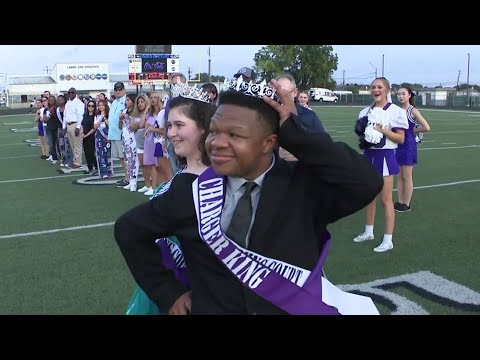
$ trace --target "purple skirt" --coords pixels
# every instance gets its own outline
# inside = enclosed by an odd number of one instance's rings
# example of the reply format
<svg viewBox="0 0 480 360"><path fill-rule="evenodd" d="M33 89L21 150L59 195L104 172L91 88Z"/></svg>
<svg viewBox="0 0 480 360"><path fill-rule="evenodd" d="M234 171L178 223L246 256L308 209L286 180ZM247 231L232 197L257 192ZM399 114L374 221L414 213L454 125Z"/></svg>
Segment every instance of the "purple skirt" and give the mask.
<svg viewBox="0 0 480 360"><path fill-rule="evenodd" d="M417 145L415 141L407 143L399 144L397 150L396 148L395 154L397 161L400 166L412 166L417 164Z"/></svg>
<svg viewBox="0 0 480 360"><path fill-rule="evenodd" d="M387 176L396 175L400 172L400 168L396 158L394 149L369 149L364 151L364 156L369 159L377 171L383 176Z"/></svg>
<svg viewBox="0 0 480 360"><path fill-rule="evenodd" d="M155 147L153 133L151 133L144 137L144 148L143 161L143 165L153 165L157 166L158 160L155 156Z"/></svg>
<svg viewBox="0 0 480 360"><path fill-rule="evenodd" d="M42 121L38 121L37 130L38 128L38 136L45 136L44 128L43 123Z"/></svg>

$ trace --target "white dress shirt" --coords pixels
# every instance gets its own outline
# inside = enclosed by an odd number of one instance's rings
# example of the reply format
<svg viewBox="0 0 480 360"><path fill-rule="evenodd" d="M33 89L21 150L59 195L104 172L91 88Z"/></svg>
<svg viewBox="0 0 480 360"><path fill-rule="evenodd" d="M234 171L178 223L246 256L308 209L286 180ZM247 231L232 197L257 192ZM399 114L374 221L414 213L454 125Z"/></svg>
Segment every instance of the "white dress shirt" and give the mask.
<svg viewBox="0 0 480 360"><path fill-rule="evenodd" d="M229 226L238 201L243 196L245 189L242 185L249 181L242 178L228 176L227 178L225 204L222 211L221 224L221 229L225 234ZM252 206L252 220L247 234L246 243L248 248L250 232L255 218L256 211L260 197L260 193L264 178L267 172L271 170L275 163L275 156L273 156L272 162L269 168L257 178L253 180L257 185L253 190L251 194Z"/></svg>
<svg viewBox="0 0 480 360"><path fill-rule="evenodd" d="M76 128L79 129L81 128L81 124L85 110L85 106L83 102L76 97L72 100L69 99L65 105L63 122L62 123L62 128L65 129L67 128L67 124L74 122L77 122Z"/></svg>

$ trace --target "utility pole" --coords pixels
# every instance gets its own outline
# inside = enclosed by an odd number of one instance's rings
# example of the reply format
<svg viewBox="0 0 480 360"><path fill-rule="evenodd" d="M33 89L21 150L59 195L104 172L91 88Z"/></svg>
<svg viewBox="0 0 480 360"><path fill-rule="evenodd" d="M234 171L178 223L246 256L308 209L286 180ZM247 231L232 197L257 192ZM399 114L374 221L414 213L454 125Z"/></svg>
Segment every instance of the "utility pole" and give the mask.
<svg viewBox="0 0 480 360"><path fill-rule="evenodd" d="M210 47L209 45L208 52L208 81L211 82L211 56Z"/></svg>
<svg viewBox="0 0 480 360"><path fill-rule="evenodd" d="M458 73L457 84L457 89L458 91L459 82L461 71L460 69Z"/></svg>
<svg viewBox="0 0 480 360"><path fill-rule="evenodd" d="M47 65L44 70L42 71L45 71L48 75L50 73L51 69L47 68L49 67Z"/></svg>
<svg viewBox="0 0 480 360"><path fill-rule="evenodd" d="M191 80L191 69L192 68L188 67L188 80Z"/></svg>
<svg viewBox="0 0 480 360"><path fill-rule="evenodd" d="M345 70L343 70L343 76L342 91L344 89L345 85Z"/></svg>
<svg viewBox="0 0 480 360"><path fill-rule="evenodd" d="M382 56L382 77L384 77L384 53Z"/></svg>
<svg viewBox="0 0 480 360"><path fill-rule="evenodd" d="M375 78L379 77L378 76L377 71L377 67L375 67L370 61L369 63L375 70Z"/></svg>
<svg viewBox="0 0 480 360"><path fill-rule="evenodd" d="M468 57L467 72L467 101L469 101L469 75L470 59L470 53L468 53Z"/></svg>

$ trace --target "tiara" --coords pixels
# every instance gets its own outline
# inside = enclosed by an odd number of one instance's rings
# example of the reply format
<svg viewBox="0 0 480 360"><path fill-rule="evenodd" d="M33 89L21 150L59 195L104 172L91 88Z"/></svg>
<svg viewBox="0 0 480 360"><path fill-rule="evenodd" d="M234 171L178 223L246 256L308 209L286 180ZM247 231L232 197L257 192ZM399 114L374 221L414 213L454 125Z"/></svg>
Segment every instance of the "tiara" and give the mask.
<svg viewBox="0 0 480 360"><path fill-rule="evenodd" d="M180 83L178 84L174 84L171 88L172 97L177 97L179 96L207 103L210 103L211 101L208 94L201 89L199 89L190 86L184 83Z"/></svg>
<svg viewBox="0 0 480 360"><path fill-rule="evenodd" d="M276 90L268 86L265 80L258 84L251 81L248 83L244 81L242 76L239 76L238 79L233 80L229 80L225 79L223 90L224 91L232 90L241 92L247 95L257 97L267 96L275 101L280 102L280 97L276 94Z"/></svg>

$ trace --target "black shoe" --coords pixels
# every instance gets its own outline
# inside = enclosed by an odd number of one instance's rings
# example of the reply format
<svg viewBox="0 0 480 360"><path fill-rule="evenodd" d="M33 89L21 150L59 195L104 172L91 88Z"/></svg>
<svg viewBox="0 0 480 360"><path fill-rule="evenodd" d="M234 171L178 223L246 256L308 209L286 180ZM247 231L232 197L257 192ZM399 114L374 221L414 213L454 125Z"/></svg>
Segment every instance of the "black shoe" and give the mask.
<svg viewBox="0 0 480 360"><path fill-rule="evenodd" d="M401 207L402 204L401 203L397 201L397 202L394 203L394 209L398 211Z"/></svg>
<svg viewBox="0 0 480 360"><path fill-rule="evenodd" d="M122 182L117 182L116 185L118 187L123 187L127 185L129 185L129 181L123 180L120 181Z"/></svg>
<svg viewBox="0 0 480 360"><path fill-rule="evenodd" d="M398 209L394 209L398 212L407 212L411 211L411 209L408 205L404 204L400 204L399 208Z"/></svg>
<svg viewBox="0 0 480 360"><path fill-rule="evenodd" d="M48 158L49 157L45 155L41 155L40 158L44 160Z"/></svg>
<svg viewBox="0 0 480 360"><path fill-rule="evenodd" d="M94 176L98 176L99 175L98 170L95 170L91 172L91 175Z"/></svg>

